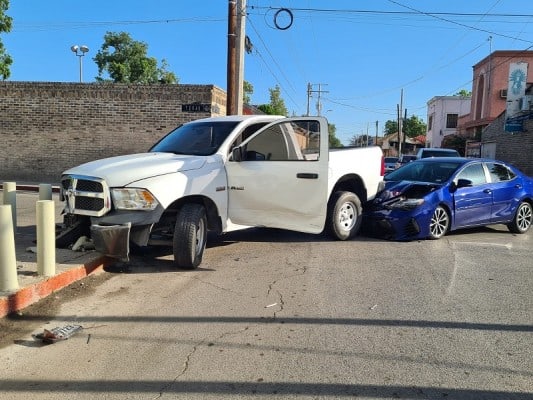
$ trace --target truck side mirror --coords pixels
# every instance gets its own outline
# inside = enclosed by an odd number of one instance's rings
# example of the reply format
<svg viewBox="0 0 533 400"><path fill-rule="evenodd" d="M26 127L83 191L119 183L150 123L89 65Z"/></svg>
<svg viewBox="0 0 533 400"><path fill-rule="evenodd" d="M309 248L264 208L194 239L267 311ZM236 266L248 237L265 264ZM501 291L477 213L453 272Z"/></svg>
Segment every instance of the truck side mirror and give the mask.
<svg viewBox="0 0 533 400"><path fill-rule="evenodd" d="M232 149L232 161L239 162L241 162L243 157L242 156L242 150L240 146L237 146Z"/></svg>

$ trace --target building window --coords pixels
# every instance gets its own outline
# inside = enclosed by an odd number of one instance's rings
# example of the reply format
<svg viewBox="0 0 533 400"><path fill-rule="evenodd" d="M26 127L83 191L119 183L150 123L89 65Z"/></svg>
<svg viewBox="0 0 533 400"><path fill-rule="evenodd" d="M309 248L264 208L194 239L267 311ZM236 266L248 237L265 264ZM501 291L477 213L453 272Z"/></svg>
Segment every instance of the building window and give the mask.
<svg viewBox="0 0 533 400"><path fill-rule="evenodd" d="M433 120L433 115L430 115L428 119L428 131L431 131L432 130Z"/></svg>
<svg viewBox="0 0 533 400"><path fill-rule="evenodd" d="M457 128L458 118L458 114L447 114L446 124L446 128Z"/></svg>

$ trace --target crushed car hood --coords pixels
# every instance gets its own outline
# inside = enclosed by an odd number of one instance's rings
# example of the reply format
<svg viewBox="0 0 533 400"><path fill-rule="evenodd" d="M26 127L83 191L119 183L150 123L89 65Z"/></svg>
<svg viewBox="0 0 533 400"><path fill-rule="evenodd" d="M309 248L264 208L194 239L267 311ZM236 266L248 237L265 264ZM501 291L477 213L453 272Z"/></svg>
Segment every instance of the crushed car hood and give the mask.
<svg viewBox="0 0 533 400"><path fill-rule="evenodd" d="M379 204L398 197L417 198L421 198L441 187L443 184L437 184L424 182L402 181L386 181L384 189L378 193L374 201L374 204Z"/></svg>
<svg viewBox="0 0 533 400"><path fill-rule="evenodd" d="M101 178L105 179L108 185L112 187L123 186L142 179L177 172L199 169L206 163L206 157L183 155L178 155L170 153L166 153L150 152L107 158L86 163L67 170L63 174L87 176Z"/></svg>

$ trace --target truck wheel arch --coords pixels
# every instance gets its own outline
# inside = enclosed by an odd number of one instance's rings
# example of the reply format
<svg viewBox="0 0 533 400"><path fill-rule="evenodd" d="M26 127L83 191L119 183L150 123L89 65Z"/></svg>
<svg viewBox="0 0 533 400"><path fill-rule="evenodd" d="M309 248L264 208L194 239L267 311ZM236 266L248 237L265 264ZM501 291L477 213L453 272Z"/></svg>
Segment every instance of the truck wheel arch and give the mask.
<svg viewBox="0 0 533 400"><path fill-rule="evenodd" d="M362 204L366 203L368 198L367 191L363 179L359 176L355 174L348 174L338 179L331 192L329 195L329 199L328 204L331 202L332 198L336 192L342 191L346 191L351 192L357 195Z"/></svg>
<svg viewBox="0 0 533 400"><path fill-rule="evenodd" d="M210 198L203 196L196 195L198 196L189 196L181 198L175 201L165 210L164 215L172 214L173 218L175 218L178 212L184 204L189 204L193 203L203 205L206 211L207 223L208 230L213 231L220 233L222 232L222 223L218 209L216 205Z"/></svg>

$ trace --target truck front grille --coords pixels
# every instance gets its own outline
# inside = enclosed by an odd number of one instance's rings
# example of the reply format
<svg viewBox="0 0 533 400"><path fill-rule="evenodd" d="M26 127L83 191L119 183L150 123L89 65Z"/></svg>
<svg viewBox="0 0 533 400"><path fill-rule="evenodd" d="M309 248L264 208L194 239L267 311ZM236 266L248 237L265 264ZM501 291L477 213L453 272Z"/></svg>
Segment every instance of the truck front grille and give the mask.
<svg viewBox="0 0 533 400"><path fill-rule="evenodd" d="M107 213L111 207L110 192L104 180L98 178L74 175L64 175L61 180L62 196L66 203L67 212L74 214L99 217Z"/></svg>

